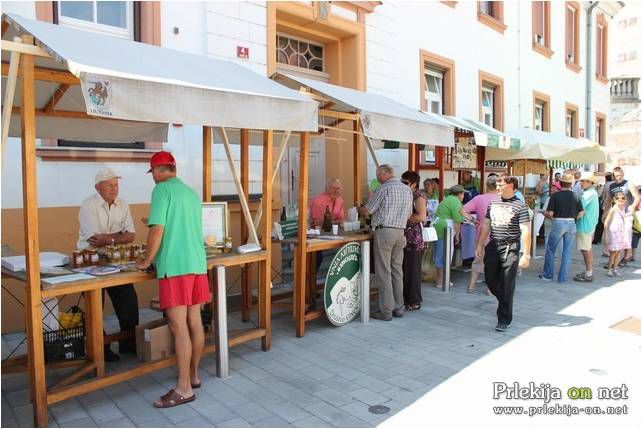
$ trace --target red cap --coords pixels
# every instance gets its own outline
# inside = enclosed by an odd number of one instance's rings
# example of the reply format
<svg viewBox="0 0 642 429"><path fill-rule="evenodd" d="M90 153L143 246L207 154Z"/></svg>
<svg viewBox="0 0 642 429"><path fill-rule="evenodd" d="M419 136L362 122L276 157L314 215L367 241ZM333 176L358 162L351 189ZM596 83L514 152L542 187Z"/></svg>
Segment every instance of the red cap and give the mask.
<svg viewBox="0 0 642 429"><path fill-rule="evenodd" d="M164 151L159 151L152 156L150 160L150 168L148 171L148 173L152 171L153 168L160 166L167 165L176 166L176 162L175 159L171 153Z"/></svg>

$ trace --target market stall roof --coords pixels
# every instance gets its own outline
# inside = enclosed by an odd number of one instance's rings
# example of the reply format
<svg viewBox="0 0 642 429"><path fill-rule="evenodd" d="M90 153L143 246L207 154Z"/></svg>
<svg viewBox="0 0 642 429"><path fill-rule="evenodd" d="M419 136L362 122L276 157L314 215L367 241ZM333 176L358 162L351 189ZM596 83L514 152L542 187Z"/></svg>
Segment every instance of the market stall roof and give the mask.
<svg viewBox="0 0 642 429"><path fill-rule="evenodd" d="M286 88L269 79L235 63L121 39L33 20L11 14L3 14L2 21L11 24L2 39L11 41L15 36L32 35L36 44L50 54L51 58L35 57L35 66L40 69L71 72L74 82L60 91L60 82L36 80L36 109L44 110L56 92L63 93L55 105L55 111L67 111L89 115L93 118L61 117L49 114L38 116L36 136L92 141L125 142L145 140L166 140L167 123L175 123L237 128L303 131L318 131L318 103L309 97ZM10 135L19 136L19 115L13 115ZM3 63L9 61L10 52L2 50ZM6 78L3 64L3 98ZM111 119L98 121L92 117ZM15 105L20 106L18 95Z"/></svg>
<svg viewBox="0 0 642 429"><path fill-rule="evenodd" d="M476 145L493 148L517 150L521 149L521 140L512 136L506 134L479 121L470 119L444 115L442 118L456 128L463 130L472 132L474 136ZM426 114L437 116L433 113L423 112Z"/></svg>
<svg viewBox="0 0 642 429"><path fill-rule="evenodd" d="M453 147L453 127L440 118L432 118L415 109L384 96L330 84L324 82L283 73L276 73L271 77L289 88L298 89L305 87L334 102L332 109L338 111L358 113L360 118L365 136L375 140Z"/></svg>
<svg viewBox="0 0 642 429"><path fill-rule="evenodd" d="M584 138L574 138L528 128L522 128L506 133L511 137L521 139L522 147L519 151L508 152L488 147L486 153L486 160L507 160L530 159L565 161L576 163L603 163L608 161L607 152L598 144Z"/></svg>

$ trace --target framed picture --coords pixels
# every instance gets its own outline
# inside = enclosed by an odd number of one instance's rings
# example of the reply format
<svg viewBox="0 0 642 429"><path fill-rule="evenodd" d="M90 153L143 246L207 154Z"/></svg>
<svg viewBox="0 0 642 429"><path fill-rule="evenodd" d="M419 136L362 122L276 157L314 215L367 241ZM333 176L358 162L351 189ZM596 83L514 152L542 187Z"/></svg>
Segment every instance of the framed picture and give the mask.
<svg viewBox="0 0 642 429"><path fill-rule="evenodd" d="M202 205L202 216L203 240L206 245L212 247L224 246L226 237L228 236L228 207L226 202L204 202Z"/></svg>

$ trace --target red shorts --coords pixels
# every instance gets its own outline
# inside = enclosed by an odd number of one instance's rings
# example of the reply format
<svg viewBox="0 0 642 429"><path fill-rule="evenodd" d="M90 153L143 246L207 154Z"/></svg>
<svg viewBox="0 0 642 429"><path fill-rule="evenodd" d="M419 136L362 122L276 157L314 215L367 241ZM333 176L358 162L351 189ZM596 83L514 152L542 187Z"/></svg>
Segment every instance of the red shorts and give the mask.
<svg viewBox="0 0 642 429"><path fill-rule="evenodd" d="M211 295L209 289L209 283L207 274L187 274L159 279L159 295L160 309L164 310L168 308L179 306L188 306L205 303L211 301Z"/></svg>

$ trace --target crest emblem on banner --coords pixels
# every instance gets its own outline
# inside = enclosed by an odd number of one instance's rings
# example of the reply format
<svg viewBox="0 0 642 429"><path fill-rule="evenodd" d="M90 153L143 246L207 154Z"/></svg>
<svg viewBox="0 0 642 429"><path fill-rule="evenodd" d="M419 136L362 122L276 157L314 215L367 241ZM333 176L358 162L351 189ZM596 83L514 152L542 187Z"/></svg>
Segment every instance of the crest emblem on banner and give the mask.
<svg viewBox="0 0 642 429"><path fill-rule="evenodd" d="M361 274L361 246L357 243L348 243L341 248L332 260L327 274L324 292L324 305L328 319L334 326L342 326L356 318L360 311L361 303L361 292L360 288Z"/></svg>
<svg viewBox="0 0 642 429"><path fill-rule="evenodd" d="M111 90L112 92L111 82L103 80L95 80L93 81L88 81L87 93L91 102L93 106L99 109L104 109L108 108L111 100Z"/></svg>

